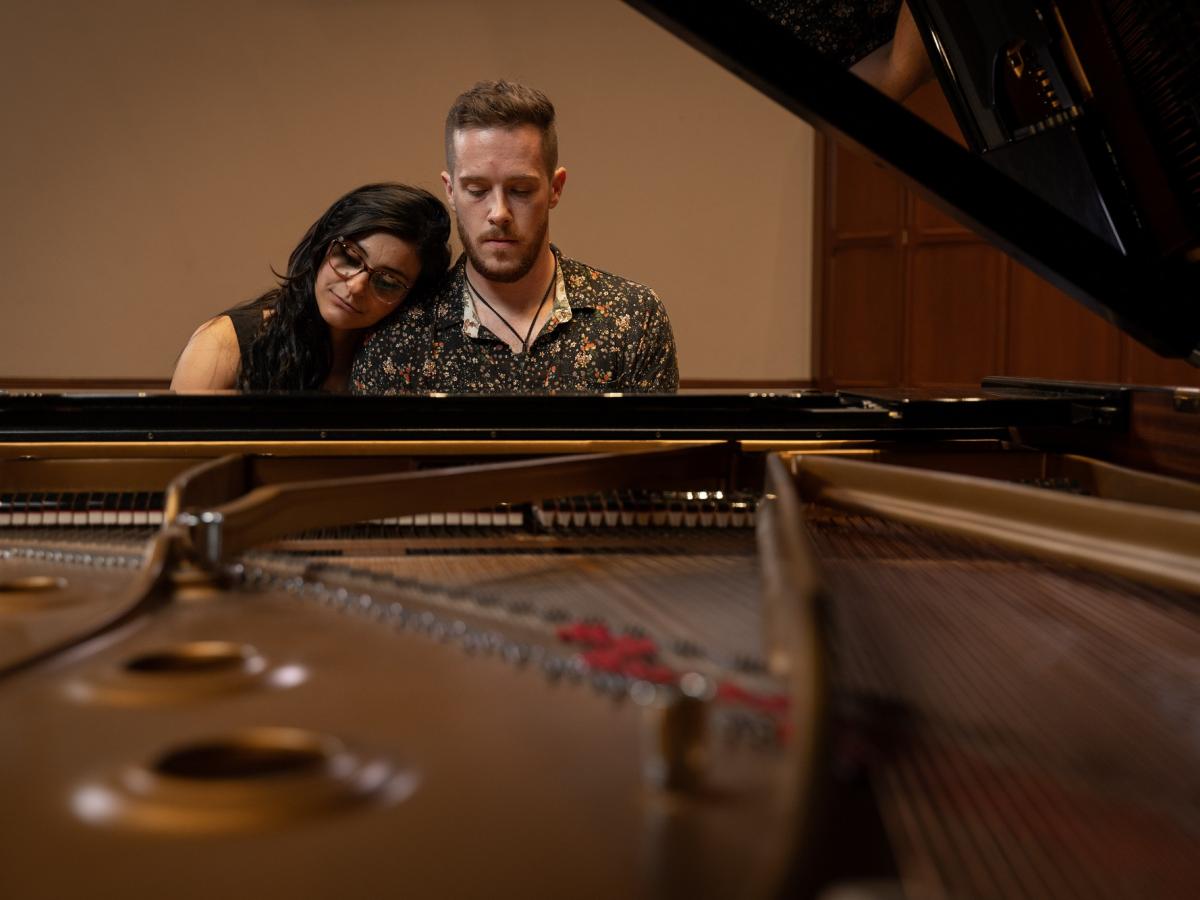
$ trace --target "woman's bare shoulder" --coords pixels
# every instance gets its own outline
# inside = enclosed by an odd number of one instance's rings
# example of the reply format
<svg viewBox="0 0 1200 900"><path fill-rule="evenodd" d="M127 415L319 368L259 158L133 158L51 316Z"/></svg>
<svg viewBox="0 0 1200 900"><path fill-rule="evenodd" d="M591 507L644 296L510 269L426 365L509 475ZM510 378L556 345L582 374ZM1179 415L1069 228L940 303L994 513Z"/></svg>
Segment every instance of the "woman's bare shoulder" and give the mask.
<svg viewBox="0 0 1200 900"><path fill-rule="evenodd" d="M236 387L240 358L240 352L236 332L232 321L228 315L220 315L203 323L193 333L177 361L170 388L176 391L192 391L230 389Z"/></svg>

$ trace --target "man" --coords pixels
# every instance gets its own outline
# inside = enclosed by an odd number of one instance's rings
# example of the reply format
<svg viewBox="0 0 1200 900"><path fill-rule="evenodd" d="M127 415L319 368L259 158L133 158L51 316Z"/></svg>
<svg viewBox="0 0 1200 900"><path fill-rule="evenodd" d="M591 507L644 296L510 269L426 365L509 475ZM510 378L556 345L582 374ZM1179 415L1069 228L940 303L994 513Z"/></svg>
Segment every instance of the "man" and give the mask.
<svg viewBox="0 0 1200 900"><path fill-rule="evenodd" d="M671 392L678 388L676 350L667 314L657 296L648 288L565 257L549 242L549 213L560 201L567 173L558 163L554 108L543 92L502 81L480 83L458 97L447 116L445 136L447 168L441 175L465 251L433 298L402 308L390 323L367 339L356 360L351 378L352 390L363 393L440 392L466 393Z"/></svg>

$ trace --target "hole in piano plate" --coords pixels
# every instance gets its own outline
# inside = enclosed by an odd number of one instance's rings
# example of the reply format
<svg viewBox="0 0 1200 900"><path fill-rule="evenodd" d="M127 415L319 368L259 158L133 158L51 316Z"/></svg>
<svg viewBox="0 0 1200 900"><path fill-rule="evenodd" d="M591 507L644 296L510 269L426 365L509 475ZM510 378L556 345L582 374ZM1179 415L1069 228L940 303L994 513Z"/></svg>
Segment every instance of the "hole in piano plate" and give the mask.
<svg viewBox="0 0 1200 900"><path fill-rule="evenodd" d="M309 678L307 668L295 662L272 663L252 645L220 640L196 640L151 647L127 658L83 673L67 682L64 688L68 697L78 702L123 706L158 706L214 700L232 693L251 690L292 688Z"/></svg>
<svg viewBox="0 0 1200 900"><path fill-rule="evenodd" d="M157 651L142 654L125 661L124 668L129 672L147 674L204 674L248 669L259 655L252 646L223 641L194 641Z"/></svg>
<svg viewBox="0 0 1200 900"><path fill-rule="evenodd" d="M315 816L341 815L358 804L388 805L406 800L417 789L419 778L413 771L395 766L383 759L361 756L334 736L292 727L261 725L170 747L145 764L122 767L103 778L82 784L72 793L71 804L78 817L92 824L159 833L231 833L277 827Z"/></svg>
<svg viewBox="0 0 1200 900"><path fill-rule="evenodd" d="M64 589L68 584L67 579L57 576L34 575L0 580L0 594L16 594L47 593Z"/></svg>
<svg viewBox="0 0 1200 900"><path fill-rule="evenodd" d="M175 778L199 780L242 780L317 773L327 768L335 756L333 742L314 734L296 729L268 728L252 730L226 739L183 746L160 757L151 767L155 773Z"/></svg>
<svg viewBox="0 0 1200 900"><path fill-rule="evenodd" d="M68 587L68 580L59 576L43 575L29 575L10 578L0 578L0 613L41 613L50 612L79 603L87 599L86 595L64 590Z"/></svg>

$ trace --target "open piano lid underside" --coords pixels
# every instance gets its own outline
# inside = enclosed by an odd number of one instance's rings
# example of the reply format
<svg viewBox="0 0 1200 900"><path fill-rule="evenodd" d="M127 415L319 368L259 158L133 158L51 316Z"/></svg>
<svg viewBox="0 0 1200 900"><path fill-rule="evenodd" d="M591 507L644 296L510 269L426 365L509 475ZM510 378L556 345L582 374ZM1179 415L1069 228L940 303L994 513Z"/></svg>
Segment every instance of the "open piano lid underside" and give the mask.
<svg viewBox="0 0 1200 900"><path fill-rule="evenodd" d="M681 0L626 0L632 6L769 97L829 135L893 169L922 196L1138 340L1164 356L1186 358L1200 366L1200 260L1187 261L1187 253L1163 251L1148 238L1131 241L1102 236L961 146L814 50L747 3L698 4ZM988 15L987 3L940 4L937 0L909 0L928 47L943 39L936 31L940 7L954 8L956 16ZM960 77L949 67L955 54L931 53L944 88ZM947 92L961 123L965 123L962 96ZM1068 155L1061 164L1069 172L1076 160ZM981 12L965 12L959 7L979 7ZM959 46L959 61L970 50Z"/></svg>

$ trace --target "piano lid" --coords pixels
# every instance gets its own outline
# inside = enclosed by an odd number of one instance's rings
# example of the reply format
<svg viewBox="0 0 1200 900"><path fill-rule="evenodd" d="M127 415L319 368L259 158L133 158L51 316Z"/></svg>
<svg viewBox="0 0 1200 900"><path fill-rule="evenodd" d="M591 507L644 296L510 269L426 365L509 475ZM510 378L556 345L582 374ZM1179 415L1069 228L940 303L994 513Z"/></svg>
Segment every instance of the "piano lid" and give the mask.
<svg viewBox="0 0 1200 900"><path fill-rule="evenodd" d="M629 4L823 132L888 166L924 197L1159 354L1200 361L1200 13L1168 0L908 0L938 78L972 150L966 150L823 55L779 22L778 8L834 6L833 0L799 0L791 4L744 0L709 5L683 0L626 0Z"/></svg>

